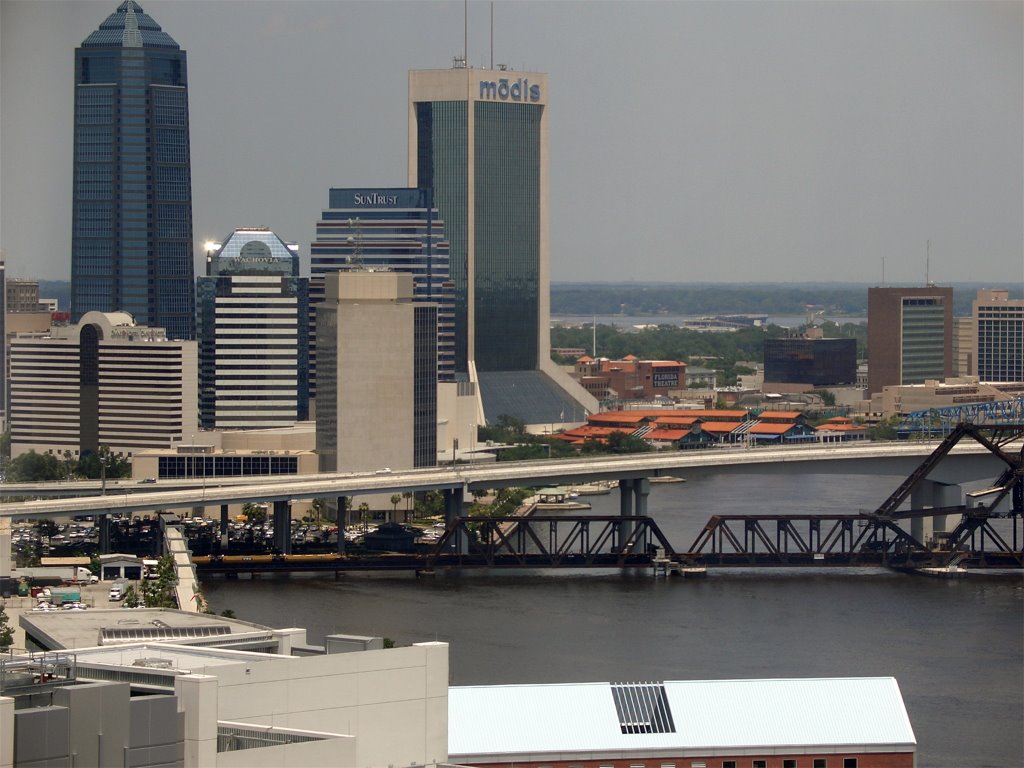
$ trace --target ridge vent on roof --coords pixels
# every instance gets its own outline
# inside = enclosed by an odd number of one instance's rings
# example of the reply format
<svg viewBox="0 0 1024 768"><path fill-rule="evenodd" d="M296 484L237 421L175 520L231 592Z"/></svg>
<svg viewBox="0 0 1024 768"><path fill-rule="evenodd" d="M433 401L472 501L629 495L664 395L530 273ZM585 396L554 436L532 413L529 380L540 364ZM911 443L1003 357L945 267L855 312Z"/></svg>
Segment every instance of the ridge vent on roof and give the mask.
<svg viewBox="0 0 1024 768"><path fill-rule="evenodd" d="M612 683L610 687L619 719L622 734L676 733L674 723L663 683Z"/></svg>

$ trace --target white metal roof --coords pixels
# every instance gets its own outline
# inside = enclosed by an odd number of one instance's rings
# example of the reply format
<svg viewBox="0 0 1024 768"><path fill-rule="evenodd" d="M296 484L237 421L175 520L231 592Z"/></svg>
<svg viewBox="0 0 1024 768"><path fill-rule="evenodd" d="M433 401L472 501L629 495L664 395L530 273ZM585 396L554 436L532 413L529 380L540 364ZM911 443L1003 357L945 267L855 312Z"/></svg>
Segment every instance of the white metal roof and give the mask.
<svg viewBox="0 0 1024 768"><path fill-rule="evenodd" d="M788 747L885 747L900 751L912 751L917 743L895 678L776 679L760 680L677 681L663 683L675 733L623 733L610 683L449 687L449 758L454 761L476 755L565 753L701 751Z"/></svg>

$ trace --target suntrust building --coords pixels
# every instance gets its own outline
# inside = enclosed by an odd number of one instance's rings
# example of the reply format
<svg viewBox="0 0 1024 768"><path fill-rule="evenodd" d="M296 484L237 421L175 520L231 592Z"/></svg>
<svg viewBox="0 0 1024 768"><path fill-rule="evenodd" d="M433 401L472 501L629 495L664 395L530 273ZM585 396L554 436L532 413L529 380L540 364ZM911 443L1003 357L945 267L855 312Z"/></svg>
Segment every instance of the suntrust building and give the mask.
<svg viewBox="0 0 1024 768"><path fill-rule="evenodd" d="M597 402L550 361L548 162L548 79L546 74L458 68L443 70L422 70L409 72L409 186L431 189L450 244L450 274L455 287L455 369L458 377L477 383L486 420L493 424L501 414L516 416L529 423L563 422L597 409Z"/></svg>

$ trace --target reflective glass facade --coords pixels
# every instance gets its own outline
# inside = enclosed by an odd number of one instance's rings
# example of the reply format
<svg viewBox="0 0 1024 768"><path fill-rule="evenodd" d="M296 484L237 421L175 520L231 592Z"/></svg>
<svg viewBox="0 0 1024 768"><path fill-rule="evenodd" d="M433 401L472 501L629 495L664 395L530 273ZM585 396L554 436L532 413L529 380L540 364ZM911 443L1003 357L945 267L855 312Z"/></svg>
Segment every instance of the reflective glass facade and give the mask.
<svg viewBox="0 0 1024 768"><path fill-rule="evenodd" d="M801 383L816 386L831 386L856 383L857 357L856 339L846 339L766 339L764 349L764 377L766 382L783 383Z"/></svg>
<svg viewBox="0 0 1024 768"><path fill-rule="evenodd" d="M75 82L72 256L72 315L75 322L87 311L129 311L139 324L165 328L170 338L192 339L195 335L186 53L132 0L126 0L75 52Z"/></svg>
<svg viewBox="0 0 1024 768"><path fill-rule="evenodd" d="M449 270L454 289L454 366L456 371L464 374L467 370L468 342L468 165L468 103L463 101L435 101L415 104L417 124L417 186L432 190L434 205L442 212L449 246Z"/></svg>
<svg viewBox="0 0 1024 768"><path fill-rule="evenodd" d="M534 369L538 364L540 265L539 243L540 169L540 133L541 107L523 104L476 102L474 127L476 154L474 168L475 202L474 294L475 328L474 357L478 372Z"/></svg>
<svg viewBox="0 0 1024 768"><path fill-rule="evenodd" d="M929 379L942 380L946 374L945 325L945 309L942 299L931 297L908 297L903 299L901 345L902 374L900 384L920 384Z"/></svg>
<svg viewBox="0 0 1024 768"><path fill-rule="evenodd" d="M414 89L410 94L415 134L415 183L434 190L434 201L444 219L450 246L451 274L455 289L455 363L457 375L465 375L472 363L478 372L538 369L541 352L541 334L548 330L542 321L542 264L546 249L542 227L545 164L543 123L545 104L488 98L487 89L471 83L462 90L471 95L465 100L418 100ZM446 73L422 73L444 82L446 88L464 79L485 76L456 69Z"/></svg>

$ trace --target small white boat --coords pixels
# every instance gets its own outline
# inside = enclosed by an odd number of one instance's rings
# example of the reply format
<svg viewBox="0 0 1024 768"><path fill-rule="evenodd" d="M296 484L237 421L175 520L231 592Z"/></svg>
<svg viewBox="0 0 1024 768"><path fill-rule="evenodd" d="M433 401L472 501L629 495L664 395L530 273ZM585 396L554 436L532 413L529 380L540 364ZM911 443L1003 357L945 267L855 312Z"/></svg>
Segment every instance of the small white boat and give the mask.
<svg viewBox="0 0 1024 768"><path fill-rule="evenodd" d="M960 565L950 564L945 566L915 568L915 572L926 576L950 579L967 577L969 571Z"/></svg>

